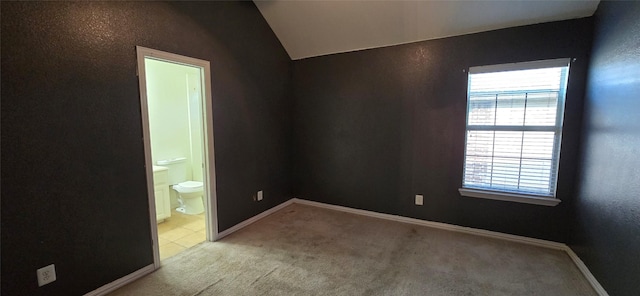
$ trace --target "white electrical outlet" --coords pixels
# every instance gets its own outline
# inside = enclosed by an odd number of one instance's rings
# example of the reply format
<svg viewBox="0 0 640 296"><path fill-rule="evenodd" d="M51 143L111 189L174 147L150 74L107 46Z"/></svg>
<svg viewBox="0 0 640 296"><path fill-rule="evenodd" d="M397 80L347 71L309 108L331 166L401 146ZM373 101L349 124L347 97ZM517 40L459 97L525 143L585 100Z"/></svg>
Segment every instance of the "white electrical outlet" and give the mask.
<svg viewBox="0 0 640 296"><path fill-rule="evenodd" d="M38 285L41 286L45 285L52 282L56 280L55 266L56 265L52 264L39 269L37 269L37 275Z"/></svg>
<svg viewBox="0 0 640 296"><path fill-rule="evenodd" d="M418 205L423 205L423 195L415 195L415 204Z"/></svg>
<svg viewBox="0 0 640 296"><path fill-rule="evenodd" d="M257 200L260 201L263 199L263 192L261 189L259 192L258 190L257 196Z"/></svg>

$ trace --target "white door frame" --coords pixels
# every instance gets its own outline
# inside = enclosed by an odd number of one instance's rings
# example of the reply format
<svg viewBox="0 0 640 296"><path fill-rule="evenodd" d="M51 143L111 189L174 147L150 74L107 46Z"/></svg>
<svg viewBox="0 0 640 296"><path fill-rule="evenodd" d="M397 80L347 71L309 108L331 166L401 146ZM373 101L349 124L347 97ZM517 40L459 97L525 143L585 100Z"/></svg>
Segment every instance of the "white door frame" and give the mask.
<svg viewBox="0 0 640 296"><path fill-rule="evenodd" d="M207 224L207 231L206 235L207 241L215 241L218 236L215 170L213 124L213 114L211 90L211 74L209 61L197 59L157 50L136 46L141 109L142 115L143 139L145 155L145 167L148 193L151 230L153 244L154 268L160 268L160 262L158 236L153 179L153 164L151 158L151 151L146 80L145 58L151 58L157 60L200 68L201 73L204 96L202 100L205 123L203 127L203 133L205 146L204 153L204 190L208 198L204 199L205 209L205 220Z"/></svg>

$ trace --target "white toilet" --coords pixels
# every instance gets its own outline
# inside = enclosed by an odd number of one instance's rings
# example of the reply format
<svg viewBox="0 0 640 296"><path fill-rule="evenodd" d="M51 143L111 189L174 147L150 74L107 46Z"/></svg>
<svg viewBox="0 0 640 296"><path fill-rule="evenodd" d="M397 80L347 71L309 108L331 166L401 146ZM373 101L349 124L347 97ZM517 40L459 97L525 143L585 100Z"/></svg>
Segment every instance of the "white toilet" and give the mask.
<svg viewBox="0 0 640 296"><path fill-rule="evenodd" d="M199 181L194 181L188 180L187 176L186 158L185 157L157 161L157 164L168 168L169 184L173 184L172 188L179 194L178 200L181 205L175 210L184 214L195 215L200 214L204 212L203 199L203 183Z"/></svg>

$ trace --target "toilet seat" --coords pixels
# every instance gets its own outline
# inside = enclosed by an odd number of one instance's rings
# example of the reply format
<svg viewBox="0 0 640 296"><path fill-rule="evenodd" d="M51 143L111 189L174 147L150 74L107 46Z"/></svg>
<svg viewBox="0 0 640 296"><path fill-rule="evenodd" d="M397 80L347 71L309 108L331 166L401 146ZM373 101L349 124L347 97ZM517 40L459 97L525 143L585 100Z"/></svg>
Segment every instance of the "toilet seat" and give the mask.
<svg viewBox="0 0 640 296"><path fill-rule="evenodd" d="M190 193L203 191L203 183L198 181L185 181L173 186L174 187L172 188L181 193Z"/></svg>

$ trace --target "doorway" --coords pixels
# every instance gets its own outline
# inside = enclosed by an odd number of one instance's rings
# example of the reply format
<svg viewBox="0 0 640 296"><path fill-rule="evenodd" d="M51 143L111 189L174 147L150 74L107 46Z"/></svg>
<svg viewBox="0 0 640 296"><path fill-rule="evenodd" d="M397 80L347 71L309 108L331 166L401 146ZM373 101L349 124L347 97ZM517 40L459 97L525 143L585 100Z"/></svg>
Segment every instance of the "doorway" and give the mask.
<svg viewBox="0 0 640 296"><path fill-rule="evenodd" d="M206 61L138 46L136 46L145 156L145 164L154 258L154 266L158 269L161 261L202 241L214 241L217 236L217 220L215 178L210 63Z"/></svg>

